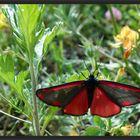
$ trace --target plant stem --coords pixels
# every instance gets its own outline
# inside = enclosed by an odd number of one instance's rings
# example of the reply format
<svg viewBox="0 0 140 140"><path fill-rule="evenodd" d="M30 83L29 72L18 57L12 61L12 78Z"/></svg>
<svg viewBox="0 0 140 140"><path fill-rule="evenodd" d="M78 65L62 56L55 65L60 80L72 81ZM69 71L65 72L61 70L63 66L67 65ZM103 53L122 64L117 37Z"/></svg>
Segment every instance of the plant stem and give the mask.
<svg viewBox="0 0 140 140"><path fill-rule="evenodd" d="M109 11L111 15L112 22L114 27L115 34L119 33L118 32L117 24L112 11L112 7L110 3L108 6Z"/></svg>
<svg viewBox="0 0 140 140"><path fill-rule="evenodd" d="M119 80L120 76L120 75L117 71L117 75L114 80L116 82Z"/></svg>
<svg viewBox="0 0 140 140"><path fill-rule="evenodd" d="M36 87L37 83L36 85L37 82L36 81L34 69L32 60L31 58L29 64L31 77L32 85L32 90L33 94L32 92L33 100L33 123L35 128L35 132L37 136L40 136L40 128L39 124L38 111L37 103L36 98L35 91L36 93Z"/></svg>
<svg viewBox="0 0 140 140"><path fill-rule="evenodd" d="M124 63L119 60L116 58L115 58L109 54L105 52L105 50L100 47L100 48L96 50L98 51L105 56L116 62L122 66L124 66Z"/></svg>
<svg viewBox="0 0 140 140"><path fill-rule="evenodd" d="M0 109L0 113L7 115L9 117L16 119L20 121L25 122L30 124L31 122L27 120L24 120L22 119L9 114L1 110Z"/></svg>

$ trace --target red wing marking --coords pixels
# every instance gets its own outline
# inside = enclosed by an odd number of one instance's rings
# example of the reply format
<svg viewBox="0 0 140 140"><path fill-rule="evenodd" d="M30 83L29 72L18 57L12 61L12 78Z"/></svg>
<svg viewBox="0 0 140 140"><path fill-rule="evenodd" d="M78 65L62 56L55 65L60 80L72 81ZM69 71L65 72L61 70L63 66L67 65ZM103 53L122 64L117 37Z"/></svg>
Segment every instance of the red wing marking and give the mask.
<svg viewBox="0 0 140 140"><path fill-rule="evenodd" d="M101 79L100 84L101 84L114 88L119 88L120 89L127 90L135 92L140 92L140 88L135 87L128 85L115 82L108 81L102 80Z"/></svg>
<svg viewBox="0 0 140 140"><path fill-rule="evenodd" d="M78 93L68 105L64 107L64 110L63 110L65 114L76 115L82 115L86 113L87 113L88 109L88 99L87 92L86 88L83 88L80 93Z"/></svg>
<svg viewBox="0 0 140 140"><path fill-rule="evenodd" d="M62 104L58 101L54 101L53 103L52 101L52 105L56 106L60 106Z"/></svg>
<svg viewBox="0 0 140 140"><path fill-rule="evenodd" d="M45 98L43 94L38 94L39 99L42 100Z"/></svg>
<svg viewBox="0 0 140 140"><path fill-rule="evenodd" d="M128 106L132 104L134 104L130 101L123 101L122 104L124 106Z"/></svg>
<svg viewBox="0 0 140 140"><path fill-rule="evenodd" d="M60 90L69 88L81 85L83 82L84 81L76 81L78 82L73 82L69 83L56 86L48 88L46 88L42 89L42 92L52 92L59 91Z"/></svg>
<svg viewBox="0 0 140 140"><path fill-rule="evenodd" d="M98 115L102 117L107 117L112 116L119 113L121 110L121 108L111 100L105 92L98 87L94 90L93 97L93 98L90 109L91 113L91 114L96 115Z"/></svg>

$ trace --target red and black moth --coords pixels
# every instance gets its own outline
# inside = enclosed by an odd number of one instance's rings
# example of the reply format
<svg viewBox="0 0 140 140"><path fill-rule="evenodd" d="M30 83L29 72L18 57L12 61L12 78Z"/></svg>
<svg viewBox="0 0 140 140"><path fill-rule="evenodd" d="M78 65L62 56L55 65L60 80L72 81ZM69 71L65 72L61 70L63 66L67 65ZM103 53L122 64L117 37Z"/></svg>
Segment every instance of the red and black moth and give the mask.
<svg viewBox="0 0 140 140"><path fill-rule="evenodd" d="M102 80L98 80L93 76L95 75L90 75L88 79L87 80L77 81L60 85L48 88L40 89L39 88L36 92L37 97L42 101L49 105L56 106L61 108L64 114L74 115L77 116L86 114L89 108L92 115L97 115L103 117L109 117L117 114L121 112L121 108L139 103L140 103L140 88L135 87L128 85L110 81Z"/></svg>

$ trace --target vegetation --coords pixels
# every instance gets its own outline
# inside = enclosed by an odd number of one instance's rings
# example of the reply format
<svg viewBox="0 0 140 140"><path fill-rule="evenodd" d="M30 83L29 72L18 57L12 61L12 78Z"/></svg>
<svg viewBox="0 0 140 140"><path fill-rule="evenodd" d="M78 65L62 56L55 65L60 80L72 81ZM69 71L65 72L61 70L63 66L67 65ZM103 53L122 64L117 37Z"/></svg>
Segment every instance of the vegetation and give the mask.
<svg viewBox="0 0 140 140"><path fill-rule="evenodd" d="M43 103L36 98L35 91L39 88L48 87L73 81L85 79L81 73L83 73L87 78L89 74L87 67L93 73L94 70L98 68L99 75L98 80L103 79L115 81L140 87L140 54L139 56L140 48L139 30L140 16L140 5L121 5L117 4L109 5L79 5L66 5L62 4L56 5L12 5L4 5L0 7L0 91L0 136L14 136L18 135L31 136L106 136L140 136L140 122L139 120L140 104L135 105L128 107L122 109L121 113L115 116L107 118L103 118L98 116L93 116L89 114L78 117L63 115L64 116L56 115L59 109L56 107L49 106Z"/></svg>

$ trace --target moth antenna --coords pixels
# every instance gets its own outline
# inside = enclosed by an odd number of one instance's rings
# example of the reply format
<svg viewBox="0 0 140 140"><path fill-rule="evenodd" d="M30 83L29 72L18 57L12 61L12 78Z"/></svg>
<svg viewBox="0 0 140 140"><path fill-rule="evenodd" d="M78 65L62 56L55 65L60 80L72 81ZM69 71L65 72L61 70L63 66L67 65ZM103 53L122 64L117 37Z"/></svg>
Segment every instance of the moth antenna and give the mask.
<svg viewBox="0 0 140 140"><path fill-rule="evenodd" d="M79 78L80 76L79 71L77 70L74 71L78 74Z"/></svg>
<svg viewBox="0 0 140 140"><path fill-rule="evenodd" d="M81 74L82 74L84 78L88 79L83 73L82 71Z"/></svg>
<svg viewBox="0 0 140 140"><path fill-rule="evenodd" d="M97 74L95 78L97 78L99 76L100 72L97 72Z"/></svg>

